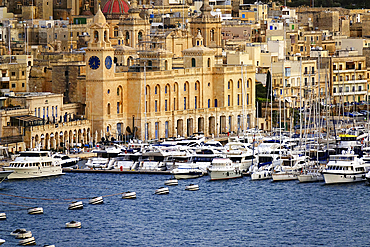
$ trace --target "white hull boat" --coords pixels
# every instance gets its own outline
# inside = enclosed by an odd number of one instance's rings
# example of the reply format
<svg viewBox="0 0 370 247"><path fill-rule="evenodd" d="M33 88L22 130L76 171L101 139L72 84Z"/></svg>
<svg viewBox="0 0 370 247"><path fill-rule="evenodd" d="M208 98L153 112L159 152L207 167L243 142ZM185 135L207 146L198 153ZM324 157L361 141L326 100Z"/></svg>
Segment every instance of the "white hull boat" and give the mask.
<svg viewBox="0 0 370 247"><path fill-rule="evenodd" d="M83 209L83 202L81 201L76 201L72 202L70 205L69 203L68 209L71 210L76 210Z"/></svg>
<svg viewBox="0 0 370 247"><path fill-rule="evenodd" d="M98 196L100 197L95 197L89 200L89 204L94 204L92 205L98 204L100 204L104 203L103 198L102 196Z"/></svg>
<svg viewBox="0 0 370 247"><path fill-rule="evenodd" d="M322 174L318 172L316 172L312 173L302 174L298 175L298 179L300 183L317 182L324 181L323 175Z"/></svg>
<svg viewBox="0 0 370 247"><path fill-rule="evenodd" d="M20 153L20 156L10 163L8 167L2 167L6 171L13 171L8 177L8 179L25 179L45 177L63 175L62 168L58 160L51 157L51 153L47 151L26 151Z"/></svg>
<svg viewBox="0 0 370 247"><path fill-rule="evenodd" d="M369 169L369 164L364 162L363 160L359 158L355 154L351 154L349 150L346 154L344 151L342 155L330 155L330 159L326 167L322 173L324 178L325 184L353 183L357 182L361 182L366 180L366 174Z"/></svg>
<svg viewBox="0 0 370 247"><path fill-rule="evenodd" d="M155 191L155 194L161 195L164 194L169 194L169 189L166 187L162 187L158 189Z"/></svg>
<svg viewBox="0 0 370 247"><path fill-rule="evenodd" d="M178 185L178 180L176 179L171 179L166 181L165 180L164 185L170 186L174 186Z"/></svg>
<svg viewBox="0 0 370 247"><path fill-rule="evenodd" d="M273 181L286 181L297 180L298 178L298 174L295 172L279 172L277 173L273 173L272 176Z"/></svg>
<svg viewBox="0 0 370 247"><path fill-rule="evenodd" d="M195 191L199 190L199 185L191 184L187 186L186 185L185 190L191 191Z"/></svg>
<svg viewBox="0 0 370 247"><path fill-rule="evenodd" d="M209 169L209 173L212 181L213 180L218 180L229 179L240 178L242 177L242 173L238 166L233 165L232 161L230 159L226 158L216 158L214 159L213 159L211 167Z"/></svg>
<svg viewBox="0 0 370 247"><path fill-rule="evenodd" d="M251 174L251 180L261 180L272 179L272 172L267 170L263 170L259 171L256 171Z"/></svg>
<svg viewBox="0 0 370 247"><path fill-rule="evenodd" d="M136 192L131 192L129 191L122 194L122 199L136 199Z"/></svg>
<svg viewBox="0 0 370 247"><path fill-rule="evenodd" d="M33 237L32 237L22 240L19 241L19 245L25 246L28 245L35 245L36 243L35 238Z"/></svg>
<svg viewBox="0 0 370 247"><path fill-rule="evenodd" d="M72 222L67 222L65 225L66 228L81 228L81 222L71 221Z"/></svg>
<svg viewBox="0 0 370 247"><path fill-rule="evenodd" d="M0 239L0 245L4 244L6 241L4 239Z"/></svg>
<svg viewBox="0 0 370 247"><path fill-rule="evenodd" d="M204 173L201 169L197 168L185 167L180 167L175 169L171 172L175 178L176 179L189 179L196 178L200 177L204 175Z"/></svg>
<svg viewBox="0 0 370 247"><path fill-rule="evenodd" d="M28 209L28 214L43 214L43 208L41 207L34 207L36 208L32 208Z"/></svg>

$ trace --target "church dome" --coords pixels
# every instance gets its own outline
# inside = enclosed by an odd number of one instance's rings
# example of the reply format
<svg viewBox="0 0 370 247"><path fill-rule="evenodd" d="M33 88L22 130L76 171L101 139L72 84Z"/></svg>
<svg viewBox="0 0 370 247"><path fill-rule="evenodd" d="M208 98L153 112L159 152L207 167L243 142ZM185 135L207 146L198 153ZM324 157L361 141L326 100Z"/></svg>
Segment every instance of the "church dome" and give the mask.
<svg viewBox="0 0 370 247"><path fill-rule="evenodd" d="M118 15L128 13L129 8L130 8L128 4L125 0L108 0L104 6L102 12L106 15Z"/></svg>

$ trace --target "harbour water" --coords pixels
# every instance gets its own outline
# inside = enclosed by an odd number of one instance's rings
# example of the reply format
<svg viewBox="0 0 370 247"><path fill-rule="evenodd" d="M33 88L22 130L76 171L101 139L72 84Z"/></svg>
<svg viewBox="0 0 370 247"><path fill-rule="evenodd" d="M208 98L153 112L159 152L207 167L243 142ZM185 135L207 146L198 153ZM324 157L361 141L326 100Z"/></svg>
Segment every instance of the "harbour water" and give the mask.
<svg viewBox="0 0 370 247"><path fill-rule="evenodd" d="M171 177L166 175L114 174L93 174L69 173L60 177L3 182L0 186L0 212L6 212L7 220L0 222L0 238L7 240L4 246L14 246L19 242L9 233L18 228L25 228L32 231L38 246L53 244L57 246L197 246L283 246L287 245L302 246L364 246L369 244L370 229L369 225L370 207L368 200L370 196L370 187L363 183L327 186L322 183L300 184L295 181L274 183L270 181L251 181L249 177L232 180L210 182L208 176L191 180L180 180L178 186L170 187L169 195L155 195L154 191L158 188L164 186L164 181ZM82 199L85 207L81 210L67 210L70 200L41 200L41 198L58 199L91 198L95 196L106 196L102 205L89 205L87 199ZM137 194L137 200L123 200L117 193L134 190ZM19 205L44 208L44 215L28 215L26 208ZM65 223L73 220L82 222L82 229L65 229ZM199 191L185 191L185 186L191 183L199 184ZM27 199L22 197L31 197L40 199ZM21 197L13 197L8 195L15 195Z"/></svg>

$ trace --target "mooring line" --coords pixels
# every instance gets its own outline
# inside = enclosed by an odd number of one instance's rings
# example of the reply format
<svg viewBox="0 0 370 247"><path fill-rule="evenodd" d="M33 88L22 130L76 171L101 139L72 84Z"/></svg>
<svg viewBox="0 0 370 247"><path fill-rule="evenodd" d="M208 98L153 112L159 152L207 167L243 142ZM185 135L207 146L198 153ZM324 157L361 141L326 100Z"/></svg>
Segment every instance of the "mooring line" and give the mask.
<svg viewBox="0 0 370 247"><path fill-rule="evenodd" d="M57 201L67 201L80 200L84 200L93 198L93 197L75 198L58 199L52 198L43 198L29 197L14 195L2 193L0 193L0 195L8 196L13 197L26 199L37 200ZM112 194L108 195L104 195L101 197L108 197L118 195L125 193L126 192L122 192L120 193Z"/></svg>

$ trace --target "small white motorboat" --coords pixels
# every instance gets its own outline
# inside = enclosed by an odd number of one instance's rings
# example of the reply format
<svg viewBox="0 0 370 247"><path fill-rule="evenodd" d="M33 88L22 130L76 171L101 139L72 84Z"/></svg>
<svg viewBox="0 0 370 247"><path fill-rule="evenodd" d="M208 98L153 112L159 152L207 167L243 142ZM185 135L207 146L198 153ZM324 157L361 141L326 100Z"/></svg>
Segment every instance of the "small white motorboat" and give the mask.
<svg viewBox="0 0 370 247"><path fill-rule="evenodd" d="M155 191L155 194L161 195L164 194L169 194L169 190L168 187L162 187L158 189Z"/></svg>
<svg viewBox="0 0 370 247"><path fill-rule="evenodd" d="M191 191L194 191L199 190L199 185L191 184L187 186L186 185L185 190Z"/></svg>
<svg viewBox="0 0 370 247"><path fill-rule="evenodd" d="M43 214L43 208L41 207L36 207L28 209L28 214Z"/></svg>
<svg viewBox="0 0 370 247"><path fill-rule="evenodd" d="M26 231L26 229L22 228L21 229L17 229L10 233L10 235L15 236L17 236L18 233L22 231Z"/></svg>
<svg viewBox="0 0 370 247"><path fill-rule="evenodd" d="M98 196L100 197L95 197L89 200L89 204L94 204L92 205L96 204L100 204L104 203L103 198L102 196Z"/></svg>
<svg viewBox="0 0 370 247"><path fill-rule="evenodd" d="M65 228L81 228L81 222L71 221L72 222L67 222L65 226L67 227Z"/></svg>
<svg viewBox="0 0 370 247"><path fill-rule="evenodd" d="M83 205L82 201L76 201L72 202L70 205L69 203L68 209L70 210L74 210L83 209Z"/></svg>
<svg viewBox="0 0 370 247"><path fill-rule="evenodd" d="M136 199L136 192L131 192L129 191L122 194L122 199Z"/></svg>
<svg viewBox="0 0 370 247"><path fill-rule="evenodd" d="M25 246L28 245L35 245L36 243L35 238L33 237L29 237L31 238L27 238L19 241L19 245Z"/></svg>
<svg viewBox="0 0 370 247"><path fill-rule="evenodd" d="M42 247L55 247L55 245L45 245Z"/></svg>
<svg viewBox="0 0 370 247"><path fill-rule="evenodd" d="M16 236L17 239L23 239L30 238L32 237L32 233L31 231L21 230Z"/></svg>
<svg viewBox="0 0 370 247"><path fill-rule="evenodd" d="M172 186L178 185L178 180L176 179L169 179L171 180L167 180L163 183L165 184L163 185Z"/></svg>
<svg viewBox="0 0 370 247"><path fill-rule="evenodd" d="M7 213L0 213L0 220L6 220L7 219L6 214Z"/></svg>
<svg viewBox="0 0 370 247"><path fill-rule="evenodd" d="M4 239L0 239L0 245L4 244L6 241Z"/></svg>

